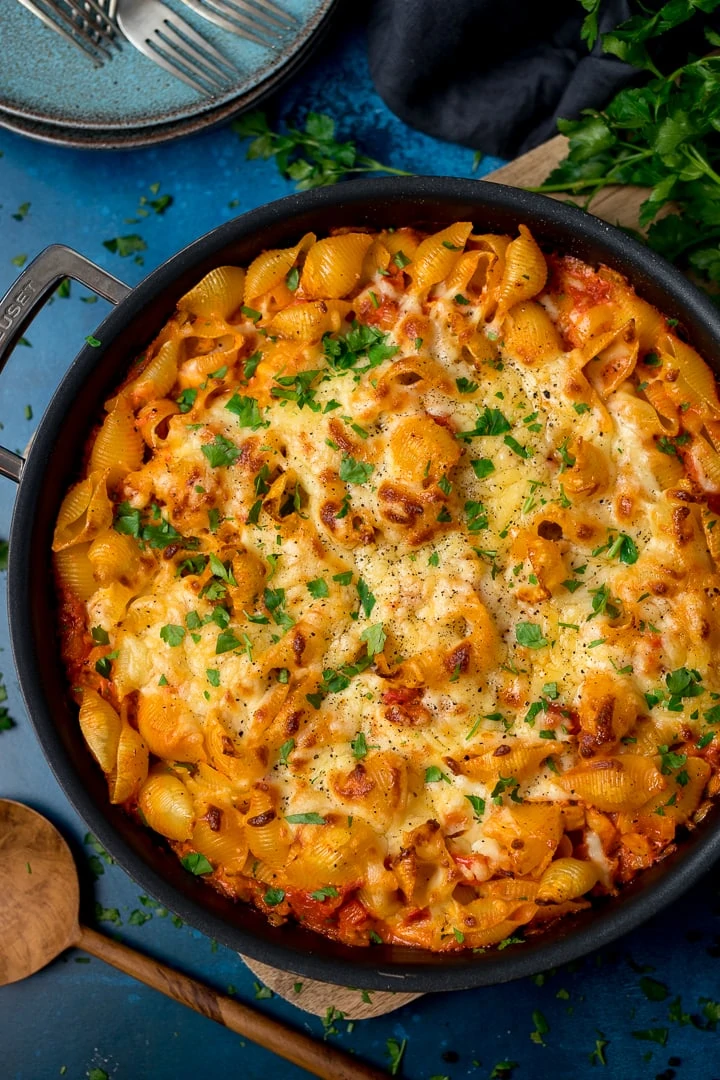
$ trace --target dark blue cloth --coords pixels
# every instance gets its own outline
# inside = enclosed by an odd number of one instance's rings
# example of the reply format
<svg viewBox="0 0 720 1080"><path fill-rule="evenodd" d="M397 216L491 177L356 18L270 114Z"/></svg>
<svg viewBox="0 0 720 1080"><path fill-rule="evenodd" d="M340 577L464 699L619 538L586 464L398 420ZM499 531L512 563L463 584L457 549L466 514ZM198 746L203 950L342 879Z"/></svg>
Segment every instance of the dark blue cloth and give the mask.
<svg viewBox="0 0 720 1080"><path fill-rule="evenodd" d="M578 0L551 0L550 4L529 0L398 0L376 0L369 28L370 71L376 88L390 109L407 123L431 135L503 157L514 157L556 134L556 118L577 116L584 107L600 108L636 75L631 67L612 56L602 54L598 42L590 55L579 33L586 14ZM607 32L630 15L629 0L607 0L602 6L600 29Z"/></svg>

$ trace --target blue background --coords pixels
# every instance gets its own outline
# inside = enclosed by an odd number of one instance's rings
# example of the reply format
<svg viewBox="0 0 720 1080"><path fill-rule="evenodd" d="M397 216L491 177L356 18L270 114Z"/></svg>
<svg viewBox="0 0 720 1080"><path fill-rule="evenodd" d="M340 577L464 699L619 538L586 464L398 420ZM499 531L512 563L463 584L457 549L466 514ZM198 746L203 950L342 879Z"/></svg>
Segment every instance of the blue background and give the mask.
<svg viewBox="0 0 720 1080"><path fill-rule="evenodd" d="M382 1019L338 1025L331 1039L377 1065L387 1066L387 1038L408 1039L400 1074L408 1079L490 1077L498 1061L516 1062L512 1078L650 1078L704 1080L720 1076L720 1037L703 1012L703 998L720 999L720 876L716 871L673 907L616 945L567 968L508 985L448 995L430 995ZM50 242L66 242L132 284L188 242L239 213L291 191L272 162L246 162L244 147L228 127L168 145L125 153L83 152L50 147L0 130L0 294L18 274L13 258L33 255ZM207 1073L292 1080L305 1074L95 960L71 952L27 982L0 989L0 1079L41 1080L62 1075L79 1080L99 1068L118 1080L175 1080ZM472 175L473 153L412 132L389 113L371 87L361 27L342 25L323 43L322 52L269 107L272 116L299 117L309 108L332 113L346 135L378 160L419 173ZM118 911L122 925L104 922L100 928L225 990L230 986L237 997L322 1038L323 1023L277 998L256 1000L255 978L234 954L157 910L144 925L129 924L133 911L154 912L139 901L139 889L118 867L105 865L97 881L85 870L83 881L85 917L94 920L94 903ZM73 283L70 299L56 298L27 332L31 347L18 347L0 380L0 434L9 449L25 447L64 367L102 318L107 304L82 302L88 291ZM24 801L50 816L68 837L82 866L94 852L83 841L86 831L60 791L35 740L21 704L10 657L3 592L0 619L0 657L16 727L0 734L0 795ZM130 225L141 197L156 183L175 200L167 212ZM140 233L147 245L142 265L107 251L102 241L130 233ZM8 535L14 485L0 479L0 534ZM538 1010L550 1030L533 1041ZM606 1064L591 1056L601 1038ZM31 206L21 222L12 217L26 201ZM486 158L476 176L501 164ZM634 1035L656 1029L655 1041Z"/></svg>

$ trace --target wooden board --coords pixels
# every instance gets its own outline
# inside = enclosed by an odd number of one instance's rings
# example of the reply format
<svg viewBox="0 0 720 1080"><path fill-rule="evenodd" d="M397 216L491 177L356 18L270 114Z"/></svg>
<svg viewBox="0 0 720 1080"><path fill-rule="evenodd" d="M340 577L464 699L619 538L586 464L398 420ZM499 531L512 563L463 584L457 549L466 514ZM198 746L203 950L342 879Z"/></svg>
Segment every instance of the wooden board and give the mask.
<svg viewBox="0 0 720 1080"><path fill-rule="evenodd" d="M352 989L302 978L257 962L246 957L241 957L263 984L288 1001L305 1011L324 1017L331 1006L344 1013L346 1019L367 1019L390 1012L422 996L417 994L369 992L370 1002L362 1001L362 989ZM541 184L567 152L566 136L558 135L552 139L503 167L485 176L484 180L520 187L533 187ZM611 224L636 228L639 206L647 196L646 189L614 186L604 189L590 203L591 212ZM296 992L295 985L302 982L302 991Z"/></svg>
<svg viewBox="0 0 720 1080"><path fill-rule="evenodd" d="M550 172L566 154L568 141L564 135L558 135L505 166L487 175L483 179L519 187L532 187L540 185L547 177ZM601 191L590 201L589 208L592 213L611 224L625 227L638 228L638 214L641 203L647 198L648 189L637 187L609 186ZM553 197L568 199L565 194Z"/></svg>

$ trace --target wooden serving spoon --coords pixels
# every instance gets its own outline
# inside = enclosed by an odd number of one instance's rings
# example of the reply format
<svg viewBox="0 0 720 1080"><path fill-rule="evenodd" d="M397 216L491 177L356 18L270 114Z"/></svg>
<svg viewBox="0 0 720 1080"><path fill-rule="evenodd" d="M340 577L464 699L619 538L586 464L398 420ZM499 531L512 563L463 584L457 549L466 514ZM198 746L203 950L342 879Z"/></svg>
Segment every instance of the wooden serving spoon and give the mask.
<svg viewBox="0 0 720 1080"><path fill-rule="evenodd" d="M387 1075L322 1042L318 1041L215 991L204 984L103 935L79 923L79 885L77 872L70 849L56 828L40 814L19 803L0 799L0 938L0 987L25 978L48 964L69 947L76 946L172 998L318 1076L330 1080L380 1080Z"/></svg>

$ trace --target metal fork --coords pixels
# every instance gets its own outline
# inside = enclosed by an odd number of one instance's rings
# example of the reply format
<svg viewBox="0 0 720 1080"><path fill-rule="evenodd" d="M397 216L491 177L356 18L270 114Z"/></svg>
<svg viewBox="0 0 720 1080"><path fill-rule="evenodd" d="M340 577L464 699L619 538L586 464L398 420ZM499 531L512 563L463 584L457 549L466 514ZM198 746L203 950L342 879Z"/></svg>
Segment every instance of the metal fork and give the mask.
<svg viewBox="0 0 720 1080"><path fill-rule="evenodd" d="M264 45L275 43L283 32L295 29L298 21L291 15L283 11L271 0L183 0L193 11L226 30Z"/></svg>
<svg viewBox="0 0 720 1080"><path fill-rule="evenodd" d="M157 64L201 93L216 92L227 88L240 73L237 68L188 24L158 0L116 0L116 18L121 31L134 46Z"/></svg>
<svg viewBox="0 0 720 1080"><path fill-rule="evenodd" d="M102 66L103 59L112 59L111 45L118 46L115 28L106 11L94 0L18 0L21 4L38 17L45 24L88 55L97 66Z"/></svg>

